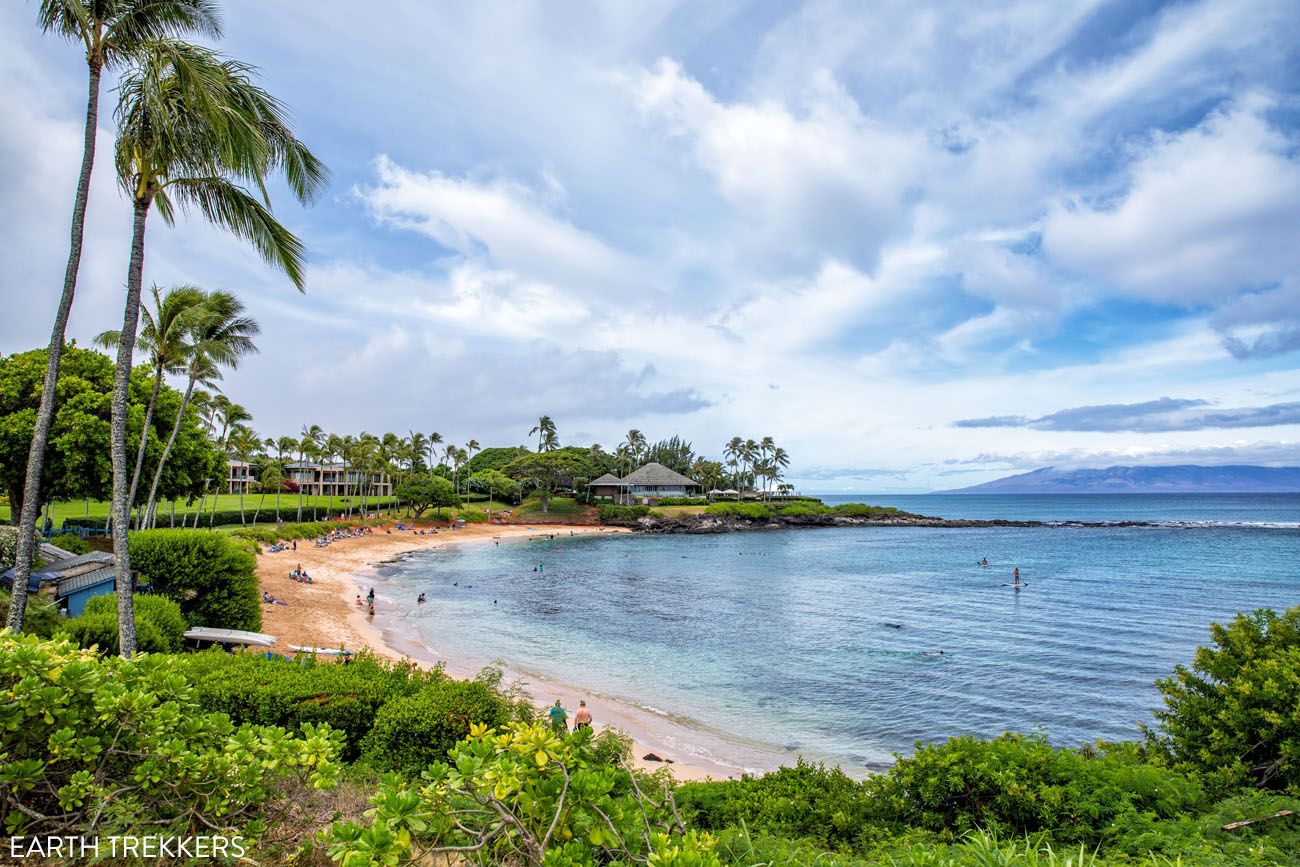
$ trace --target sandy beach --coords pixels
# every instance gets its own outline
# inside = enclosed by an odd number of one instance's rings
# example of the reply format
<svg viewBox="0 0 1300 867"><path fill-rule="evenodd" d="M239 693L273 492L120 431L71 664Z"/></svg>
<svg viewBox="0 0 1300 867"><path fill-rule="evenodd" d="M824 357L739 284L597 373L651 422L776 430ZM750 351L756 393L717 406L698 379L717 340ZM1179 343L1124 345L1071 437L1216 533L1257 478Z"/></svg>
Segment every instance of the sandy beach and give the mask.
<svg viewBox="0 0 1300 867"><path fill-rule="evenodd" d="M300 540L296 549L258 554L257 572L262 590L287 605L264 604L262 631L276 637L276 651L290 655L290 646L365 649L391 659L409 658L422 665L443 664L450 675L471 678L478 668L467 660L439 657L421 644L416 636L396 634L382 609L372 617L356 603L366 570L411 552L448 545L485 544L494 540L518 540L553 533L588 535L627 532L618 528L570 525L465 524L452 531L444 525L420 525L427 535L394 530L392 526L374 528L372 534L338 540L323 548ZM528 676L525 689L539 707L548 706L558 697L572 714L581 698L588 698L599 727L611 725L632 737L635 764L650 771L668 766L680 781L734 776L735 769L695 757L679 746L691 741L689 727L638 706L615 701L598 703L578 684L561 684ZM287 576L298 565L314 579L312 584L298 583ZM648 753L672 761L668 764L643 760ZM509 680L519 675L507 670Z"/></svg>

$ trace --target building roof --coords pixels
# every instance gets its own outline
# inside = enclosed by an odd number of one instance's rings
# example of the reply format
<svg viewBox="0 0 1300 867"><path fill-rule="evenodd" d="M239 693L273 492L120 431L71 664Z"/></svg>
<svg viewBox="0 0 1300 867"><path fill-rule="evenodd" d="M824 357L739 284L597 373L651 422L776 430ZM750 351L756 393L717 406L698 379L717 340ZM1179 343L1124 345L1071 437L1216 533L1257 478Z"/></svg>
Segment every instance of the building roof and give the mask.
<svg viewBox="0 0 1300 867"><path fill-rule="evenodd" d="M115 579L115 569L112 565L107 567L84 573L63 580L58 583L55 594L56 599L64 598L76 592L106 583L112 583Z"/></svg>
<svg viewBox="0 0 1300 867"><path fill-rule="evenodd" d="M71 552L47 542L42 542L39 547L40 556L45 559L47 563L51 563L70 559L75 556Z"/></svg>
<svg viewBox="0 0 1300 867"><path fill-rule="evenodd" d="M61 577L69 577L74 574L79 574L113 564L114 560L113 555L102 551L92 551L85 554L75 556L49 563L37 570L44 580Z"/></svg>
<svg viewBox="0 0 1300 867"><path fill-rule="evenodd" d="M630 486L662 486L675 487L686 486L699 487L698 483L658 463L652 462L646 464L622 479L619 484Z"/></svg>
<svg viewBox="0 0 1300 867"><path fill-rule="evenodd" d="M28 584L29 592L36 592L42 583L66 579L113 564L113 556L105 552L94 551L86 554L66 557L46 564L30 574ZM0 575L0 587L12 588L15 571L12 567Z"/></svg>
<svg viewBox="0 0 1300 867"><path fill-rule="evenodd" d="M623 484L622 480L610 473L607 473L591 481L588 486L600 486L619 485Z"/></svg>

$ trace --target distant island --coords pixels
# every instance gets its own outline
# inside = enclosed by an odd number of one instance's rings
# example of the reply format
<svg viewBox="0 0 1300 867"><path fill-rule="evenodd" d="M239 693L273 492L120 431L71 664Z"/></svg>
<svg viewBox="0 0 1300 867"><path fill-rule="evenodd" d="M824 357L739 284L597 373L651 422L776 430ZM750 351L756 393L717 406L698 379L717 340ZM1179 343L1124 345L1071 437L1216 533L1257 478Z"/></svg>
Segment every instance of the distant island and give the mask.
<svg viewBox="0 0 1300 867"><path fill-rule="evenodd" d="M1269 467L1244 465L1224 466L1177 465L1173 466L1113 466L1101 469L1082 469L1068 470L1048 467L964 488L938 492L948 494L1077 494L1134 493L1283 493L1300 492L1300 467Z"/></svg>

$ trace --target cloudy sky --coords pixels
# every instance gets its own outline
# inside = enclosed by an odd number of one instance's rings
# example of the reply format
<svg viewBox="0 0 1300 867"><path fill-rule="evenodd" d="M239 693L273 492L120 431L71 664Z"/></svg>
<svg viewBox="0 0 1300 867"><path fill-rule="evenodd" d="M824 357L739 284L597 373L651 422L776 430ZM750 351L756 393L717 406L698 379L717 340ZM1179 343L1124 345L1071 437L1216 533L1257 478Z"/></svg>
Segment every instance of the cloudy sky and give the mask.
<svg viewBox="0 0 1300 867"><path fill-rule="evenodd" d="M1036 467L1152 463L1300 463L1300 4L1293 0L884 3L449 3L316 1L306 15L301 4L226 0L223 51L261 67L266 87L292 107L299 135L333 170L332 187L307 211L281 195L277 212L312 251L305 296L239 244L194 221L150 226L145 281L234 289L262 324L261 352L225 378L226 393L252 410L259 433L281 435L315 422L334 432L436 430L455 443L519 444L539 414L551 414L565 443L616 445L631 426L654 438L680 433L715 457L730 436L774 436L793 456L790 478L807 490L913 491L961 486ZM47 341L67 250L67 223L80 153L86 67L77 49L35 30L35 0L0 5L1 352L22 351ZM82 277L70 334L80 340L120 322L131 214L111 175L113 85L106 83Z"/></svg>

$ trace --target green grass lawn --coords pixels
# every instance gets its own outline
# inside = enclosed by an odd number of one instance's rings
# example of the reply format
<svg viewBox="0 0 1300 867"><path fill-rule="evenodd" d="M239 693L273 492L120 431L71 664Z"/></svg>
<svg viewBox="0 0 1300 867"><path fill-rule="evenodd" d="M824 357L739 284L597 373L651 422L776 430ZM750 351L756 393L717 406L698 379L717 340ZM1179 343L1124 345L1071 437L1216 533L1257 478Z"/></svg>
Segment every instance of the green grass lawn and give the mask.
<svg viewBox="0 0 1300 867"><path fill-rule="evenodd" d="M706 507L705 505L679 505L675 506L656 506L651 509L653 514L668 516L672 516L686 514L704 514Z"/></svg>
<svg viewBox="0 0 1300 867"><path fill-rule="evenodd" d="M541 497L529 496L522 505L513 509L513 518L520 521L562 521L583 520L594 517L597 509L576 502L572 497L551 497L548 512L543 513L541 509Z"/></svg>
<svg viewBox="0 0 1300 867"><path fill-rule="evenodd" d="M50 510L55 528L61 525L64 518L79 518L88 516L94 518L107 518L110 504L106 501L90 501L89 505L83 500L55 503ZM344 497L317 497L303 496L304 517L309 519L314 502L318 514L347 510L348 503ZM237 511L240 507L240 497L236 494L222 494L217 497L216 509ZM251 516L257 508L262 494L246 494L244 498L244 510ZM297 508L297 494L281 493L280 498L281 509ZM164 503L159 510L159 525L163 527L170 512L170 503ZM7 523L12 519L8 502L0 504L0 520ZM275 495L268 494L263 504L263 509L275 509ZM178 500L175 504L175 512L178 518L185 512L185 503ZM205 503L205 512L213 511L212 496ZM374 498L367 498L368 509L376 504ZM359 499L352 497L354 511L359 504ZM386 501L379 501L379 507L384 507ZM197 503L189 508L191 515Z"/></svg>

